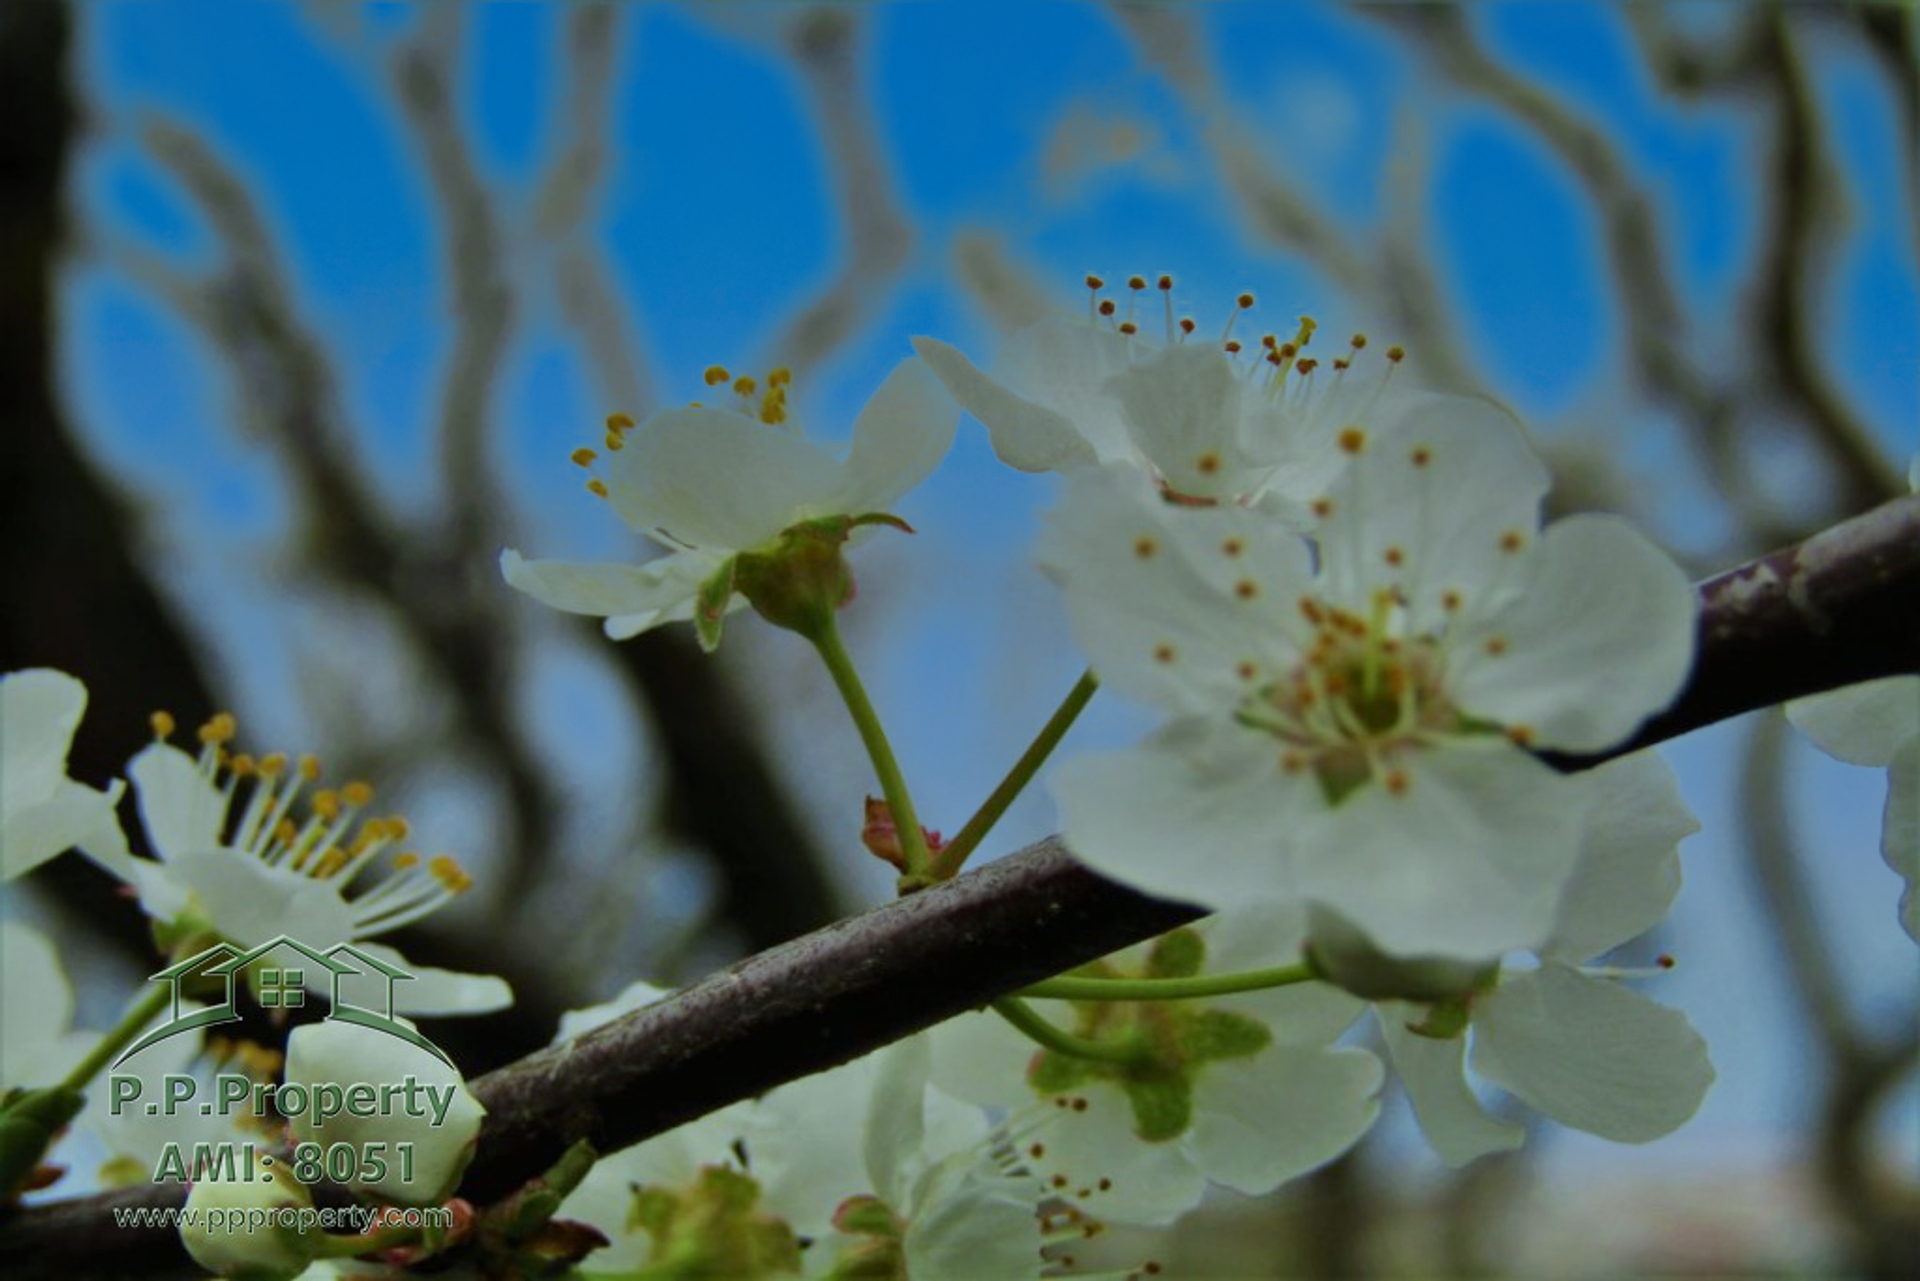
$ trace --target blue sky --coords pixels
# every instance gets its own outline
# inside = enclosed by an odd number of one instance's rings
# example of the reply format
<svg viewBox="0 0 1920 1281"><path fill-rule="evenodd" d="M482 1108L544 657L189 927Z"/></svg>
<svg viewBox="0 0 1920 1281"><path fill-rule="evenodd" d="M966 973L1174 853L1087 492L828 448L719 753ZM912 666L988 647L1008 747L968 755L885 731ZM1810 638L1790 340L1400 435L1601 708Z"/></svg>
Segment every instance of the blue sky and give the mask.
<svg viewBox="0 0 1920 1281"><path fill-rule="evenodd" d="M1624 392L1618 289L1599 254L1594 214L1568 171L1513 122L1447 92L1368 19L1318 6L1200 6L1189 11L1215 88L1204 103L1171 82L1106 11L1084 4L874 6L860 89L874 117L889 185L916 234L906 268L876 293L859 333L797 387L807 422L832 439L917 333L934 333L985 359L1000 341L951 266L956 236L985 230L1058 306L1081 306L1081 274L1175 271L1182 303L1207 325L1250 287L1275 327L1310 309L1338 330L1372 323L1321 269L1265 239L1231 195L1208 141L1233 128L1361 242L1396 218L1416 221L1458 334L1481 376L1550 439L1607 424L1631 476L1663 487L1662 534L1697 552L1714 546L1725 524L1688 484L1672 433ZM451 343L441 228L418 151L395 109L387 60L420 19L402 4L338 10L207 0L189 7L101 3L83 7L79 76L95 125L74 179L74 208L87 230L64 289L65 394L86 439L112 474L150 507L179 589L228 652L251 713L289 733L306 724L281 600L300 593L264 550L288 530L287 497L270 455L240 425L229 370L123 266L128 251L196 272L219 262L214 237L139 137L155 115L195 128L246 180L281 251L299 309L335 354L355 439L396 510L417 510L439 494L430 432ZM590 222L664 401L692 399L708 363L748 364L846 263L845 221L807 90L780 49L781 9L622 6L609 168ZM969 425L946 466L905 508L922 535L873 550L855 636L931 822L955 828L1078 670L1059 609L1024 558L1048 484L1001 469ZM530 553L585 557L634 551L564 459L611 407L557 313L547 253L529 235L545 161L568 132L561 7L501 4L469 9L456 109L506 225L505 275L519 292L520 322L487 423L492 456L511 477L509 521ZM1490 50L1606 130L1663 216L1672 277L1698 350L1733 355L1757 224L1754 120L1728 108L1675 106L1647 81L1619 13L1600 5L1482 6L1473 21ZM1813 80L1842 150L1834 189L1848 226L1821 291L1821 341L1839 388L1893 458L1913 453L1920 302L1910 207L1899 187L1897 115L1855 48L1823 40L1809 47ZM1709 830L1686 846L1689 882L1666 942L1683 963L1660 993L1688 1010L1715 1047L1722 1078L1692 1134L1738 1136L1804 1116L1807 1069L1737 867L1726 780L1737 728L1682 743L1671 753ZM1890 876L1875 858L1879 779L1801 754L1795 800L1820 859L1820 908L1837 926L1845 968L1882 1012L1912 996L1912 952L1891 921ZM605 679L588 657L557 647L537 664L542 732L591 794L645 753L606 742ZM785 698L785 682L812 680L785 637L753 636L727 657L769 702L769 731L798 755L845 731L818 697ZM847 746L806 780L808 801L837 816L863 775ZM1103 699L1074 742L1122 742L1142 720ZM1011 815L1000 849L1048 831L1051 810L1038 792ZM458 787L420 802L484 850L485 822L462 818ZM883 892L877 868L852 869L862 894ZM1725 12L1704 6L1685 20L1711 25Z"/></svg>

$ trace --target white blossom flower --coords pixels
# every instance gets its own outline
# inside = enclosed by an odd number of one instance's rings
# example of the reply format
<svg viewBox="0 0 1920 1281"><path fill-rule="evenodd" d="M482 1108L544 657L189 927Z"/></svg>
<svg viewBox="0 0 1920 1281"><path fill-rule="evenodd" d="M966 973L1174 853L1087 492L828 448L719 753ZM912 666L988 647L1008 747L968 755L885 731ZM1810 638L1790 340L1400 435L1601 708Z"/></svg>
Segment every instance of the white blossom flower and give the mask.
<svg viewBox="0 0 1920 1281"><path fill-rule="evenodd" d="M1066 471L1089 464L1124 464L1147 474L1169 498L1190 504L1255 506L1309 524L1307 502L1323 493L1346 460L1336 444L1339 428L1358 421L1384 433L1418 410L1422 397L1407 395L1390 377L1402 354L1393 347L1379 377L1348 372L1368 342L1358 334L1326 375L1318 373L1320 362L1305 353L1316 324L1304 316L1290 341L1269 333L1249 350L1232 337L1234 321L1255 300L1242 293L1219 340L1189 339L1195 324L1174 319L1171 276L1157 279L1165 307L1165 343L1153 344L1133 317L1131 297L1124 320L1111 300L1098 299L1103 282L1090 276L1090 314L1085 320L1050 317L1013 336L987 375L949 343L916 337L915 347L962 406L987 427L997 456L1020 471ZM1149 283L1137 275L1127 282L1136 297Z"/></svg>
<svg viewBox="0 0 1920 1281"><path fill-rule="evenodd" d="M1172 505L1124 471L1104 468L1072 477L1037 546L1040 563L1061 585L1080 641L1107 686L1158 706L1171 717L1162 731L1134 749L1066 761L1052 781L1069 847L1095 867L1152 893L1212 905L1319 902L1350 919L1391 953L1480 957L1538 943L1549 927L1575 853L1581 793L1527 749L1598 750L1618 742L1677 693L1693 658L1694 596L1679 569L1633 528L1611 517L1579 515L1537 532L1546 475L1511 420L1491 407L1449 399L1393 436L1342 427L1339 443L1354 458L1316 508L1322 522L1312 545L1257 511Z"/></svg>
<svg viewBox="0 0 1920 1281"><path fill-rule="evenodd" d="M310 1105L288 1118L295 1142L349 1146L362 1156L346 1186L403 1205L437 1205L451 1196L472 1157L485 1110L469 1091L461 1073L439 1055L383 1029L337 1019L297 1026L288 1039L283 1090L297 1086L306 1091ZM346 1107L326 1117L317 1091L342 1092L366 1086L380 1092L394 1086L403 1092L368 1109ZM374 1169L365 1155L380 1143L384 1169Z"/></svg>
<svg viewBox="0 0 1920 1281"><path fill-rule="evenodd" d="M321 769L313 757L231 755L225 746L237 733L233 716L222 712L200 729L201 751L193 757L166 742L173 719L159 712L154 719L159 740L136 755L129 767L147 837L158 861L86 845L83 850L136 889L148 914L160 921L199 926L240 947L254 947L284 934L321 949L348 941L411 976L393 988L396 1011L423 1014L482 1012L509 1006L512 993L501 979L410 965L394 948L362 941L422 919L466 888L470 880L449 855L426 859L406 850L389 859L384 877L374 870L382 855L407 838L408 826L400 817L360 818L373 798L369 784L351 781L337 790L316 787ZM295 806L304 792L308 815L297 822ZM317 969L307 976L316 984L325 980Z"/></svg>
<svg viewBox="0 0 1920 1281"><path fill-rule="evenodd" d="M855 420L851 449L844 461L805 439L788 419L785 370L775 370L764 388L749 378L734 380L719 366L708 371L709 386L730 383L738 403L731 407L697 405L656 412L636 428L622 416L610 420L604 475L595 474L587 487L608 500L631 528L668 548L667 554L641 565L525 560L515 550L504 551L500 562L507 582L553 608L606 618L606 633L621 640L665 622L694 619L704 589L719 596L708 605L717 613L736 605L727 574L737 555L773 545L784 531L810 519L883 513L933 471L951 443L959 412L923 363L909 358L896 367ZM594 450L581 449L574 460L591 469L599 460Z"/></svg>
<svg viewBox="0 0 1920 1281"><path fill-rule="evenodd" d="M66 759L87 702L86 687L72 676L50 669L27 669L0 677L0 881L18 876L54 856L87 840L102 844L121 839L114 810L123 785L116 782L105 793L71 780L66 774Z"/></svg>
<svg viewBox="0 0 1920 1281"><path fill-rule="evenodd" d="M1888 791L1884 807L1881 848L1884 860L1906 883L1899 904L1899 920L1909 936L1920 942L1920 676L1894 676L1787 703L1787 718L1827 753L1849 764L1886 768Z"/></svg>
<svg viewBox="0 0 1920 1281"><path fill-rule="evenodd" d="M954 1094L988 1106L1019 1110L1039 1100L1052 1106L1051 1124L1034 1127L1021 1145L1030 1165L1067 1203L1103 1219L1142 1224L1168 1224L1199 1201L1210 1180L1249 1194L1261 1194L1340 1155L1371 1127L1382 1064L1365 1051L1331 1046L1362 1011L1362 1003L1324 983L1312 983L1225 996L1165 1001L1034 1002L1035 1008L1072 1033L1110 1046L1136 1046L1140 1057L1124 1064L1044 1052L993 1014L966 1015L934 1028L935 1082ZM1079 972L1106 977L1179 977L1296 962L1303 933L1294 913L1237 912L1218 915Z"/></svg>
<svg viewBox="0 0 1920 1281"><path fill-rule="evenodd" d="M83 1057L97 1038L72 1030L74 1004L73 991L51 942L36 929L16 920L0 918L0 1087L25 1087L55 1085Z"/></svg>
<svg viewBox="0 0 1920 1281"><path fill-rule="evenodd" d="M1426 1136L1441 1158L1454 1166L1523 1142L1523 1126L1485 1111L1466 1082L1468 1060L1476 1074L1565 1125L1620 1142L1641 1143L1664 1136L1693 1116L1714 1078L1704 1042L1685 1017L1622 986L1623 972L1580 964L1648 931L1664 917L1679 886L1677 843L1700 826L1680 798L1669 768L1654 754L1644 751L1602 766L1583 780L1598 793L1582 830L1579 860L1562 897L1557 927L1538 951L1536 968L1502 970L1492 985L1459 998L1450 1011L1403 1001L1382 1001L1375 1008L1388 1050ZM1471 1027L1446 1026L1464 1015Z"/></svg>

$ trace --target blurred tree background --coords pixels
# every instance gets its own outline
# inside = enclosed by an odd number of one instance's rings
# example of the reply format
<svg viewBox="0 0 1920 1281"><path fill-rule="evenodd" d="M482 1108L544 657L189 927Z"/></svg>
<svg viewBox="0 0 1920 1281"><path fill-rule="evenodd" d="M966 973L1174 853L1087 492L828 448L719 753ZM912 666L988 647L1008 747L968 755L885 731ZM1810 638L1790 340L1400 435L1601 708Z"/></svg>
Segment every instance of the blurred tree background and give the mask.
<svg viewBox="0 0 1920 1281"><path fill-rule="evenodd" d="M917 332L947 337L984 362L1007 332L1080 299L1081 275L1171 271L1204 332L1249 287L1275 330L1299 313L1407 343L1418 378L1513 404L1557 469L1559 508L1624 511L1704 574L1900 494L1920 415L1920 35L1912 5L1189 6L123 5L14 0L0 9L0 279L6 608L0 665L63 667L93 692L71 773L96 785L120 773L158 706L188 722L232 708L250 748L319 751L334 777L368 776L431 846L455 849L478 886L399 944L421 962L505 975L519 997L511 1012L429 1026L472 1075L546 1043L560 1014L641 977L676 983L886 896L887 874L857 843L865 766L827 687L792 639L739 625L712 661L677 627L617 645L506 590L495 567L502 547L578 559L642 554L565 461L603 419L695 398L702 366L790 367L811 430L832 439ZM1527 1151L1445 1172L1398 1117L1347 1159L1264 1204L1222 1199L1191 1217L1167 1257L1178 1275L1906 1274L1920 1226L1914 1086L1918 976L1877 857L1878 777L1815 760L1770 713L1696 736L1671 752L1708 831L1683 847L1690 884L1663 941L1682 961L1661 998L1688 1009L1716 1051L1718 1091L1689 1131L1640 1152L1543 1132ZM1023 554L1048 486L998 468L970 425L945 468L906 509L921 535L869 545L850 627L932 824L958 825L1078 670L1062 616ZM58 928L96 1023L153 967L138 910L78 858L38 872L8 906ZM1040 791L1010 815L999 850L1051 830ZM1101 704L1081 740L1132 733L1128 711Z"/></svg>

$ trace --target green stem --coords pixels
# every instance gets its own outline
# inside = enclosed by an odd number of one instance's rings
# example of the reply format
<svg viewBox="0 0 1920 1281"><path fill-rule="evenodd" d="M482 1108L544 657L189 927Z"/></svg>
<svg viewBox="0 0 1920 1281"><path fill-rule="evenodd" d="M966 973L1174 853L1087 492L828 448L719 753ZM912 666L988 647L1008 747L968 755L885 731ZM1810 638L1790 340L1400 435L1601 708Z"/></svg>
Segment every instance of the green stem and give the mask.
<svg viewBox="0 0 1920 1281"><path fill-rule="evenodd" d="M1105 1043L1077 1036L1062 1029L1039 1014L1018 997L1008 996L992 1001L992 1009L1019 1031L1046 1049L1075 1058L1114 1062L1130 1062L1138 1057L1138 1051L1132 1046Z"/></svg>
<svg viewBox="0 0 1920 1281"><path fill-rule="evenodd" d="M140 1034L151 1020L168 1006L171 994L167 985L153 984L70 1072L62 1083L65 1088L81 1092L94 1077Z"/></svg>
<svg viewBox="0 0 1920 1281"><path fill-rule="evenodd" d="M1098 689L1098 678L1090 668L1085 671L1053 714L996 788L937 857L935 871L940 880L950 878L958 872L968 856L1020 794L1067 732Z"/></svg>
<svg viewBox="0 0 1920 1281"><path fill-rule="evenodd" d="M1320 977L1309 964L1300 964L1229 973L1205 974L1182 978L1107 979L1092 977L1056 977L1020 990L1020 997L1074 1000L1121 1000L1138 1001L1191 999L1274 988L1312 981Z"/></svg>
<svg viewBox="0 0 1920 1281"><path fill-rule="evenodd" d="M831 674L857 728L872 763L896 827L905 866L901 880L902 892L932 883L930 852L903 776L880 721L840 637L831 613L827 615L824 624L804 633L813 644Z"/></svg>

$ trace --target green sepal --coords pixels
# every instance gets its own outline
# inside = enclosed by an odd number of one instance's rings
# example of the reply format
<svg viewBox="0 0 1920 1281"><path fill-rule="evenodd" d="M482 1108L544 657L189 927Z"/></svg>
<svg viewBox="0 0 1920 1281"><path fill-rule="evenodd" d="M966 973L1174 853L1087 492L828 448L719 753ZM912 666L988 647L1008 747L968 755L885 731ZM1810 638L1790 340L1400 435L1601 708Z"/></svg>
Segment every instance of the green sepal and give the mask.
<svg viewBox="0 0 1920 1281"><path fill-rule="evenodd" d="M1467 997L1433 1003L1428 1007L1426 1017L1419 1023L1410 1023L1406 1025L1409 1031L1421 1036L1441 1040L1450 1040L1461 1036L1467 1029L1470 1023L1470 1006Z"/></svg>
<svg viewBox="0 0 1920 1281"><path fill-rule="evenodd" d="M1204 968L1206 953L1205 941L1198 931L1188 928L1180 928L1159 937L1154 943L1146 961L1145 978L1187 978L1199 975Z"/></svg>
<svg viewBox="0 0 1920 1281"><path fill-rule="evenodd" d="M1182 1060L1195 1064L1229 1058L1248 1057L1259 1053L1273 1043L1273 1037L1269 1028L1258 1019L1224 1009L1212 1008L1198 1011L1183 1019L1177 1034Z"/></svg>
<svg viewBox="0 0 1920 1281"><path fill-rule="evenodd" d="M737 558L730 558L712 575L701 583L696 596L693 619L699 643L704 652L712 653L720 643L728 606L734 593Z"/></svg>
<svg viewBox="0 0 1920 1281"><path fill-rule="evenodd" d="M895 1214L885 1202L874 1195L856 1195L842 1202L835 1210L832 1220L835 1229L847 1234L891 1237L899 1235L899 1227Z"/></svg>
<svg viewBox="0 0 1920 1281"><path fill-rule="evenodd" d="M1177 1073L1148 1079L1128 1079L1121 1082L1130 1104L1138 1137L1147 1142L1164 1142L1182 1135L1192 1123L1192 1086L1190 1078L1184 1074Z"/></svg>

